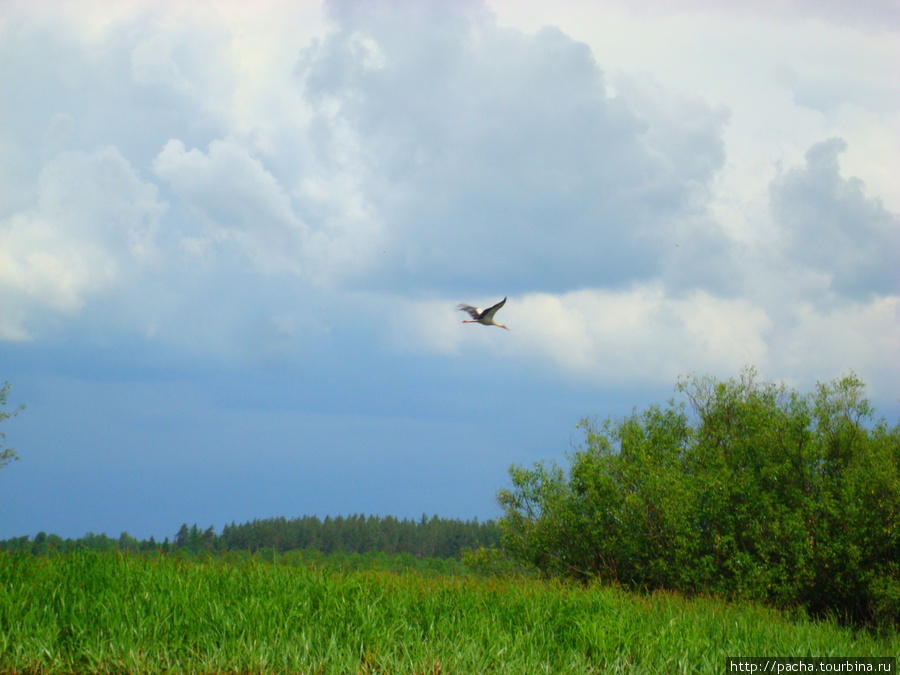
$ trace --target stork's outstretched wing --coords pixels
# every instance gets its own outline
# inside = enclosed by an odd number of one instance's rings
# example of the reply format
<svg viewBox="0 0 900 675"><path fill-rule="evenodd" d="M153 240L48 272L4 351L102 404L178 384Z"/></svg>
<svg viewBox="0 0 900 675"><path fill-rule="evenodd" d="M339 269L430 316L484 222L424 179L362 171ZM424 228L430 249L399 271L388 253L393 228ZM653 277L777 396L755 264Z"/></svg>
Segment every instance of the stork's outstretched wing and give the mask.
<svg viewBox="0 0 900 675"><path fill-rule="evenodd" d="M457 307L457 310L467 312L471 316L473 320L478 321L481 317L483 311L479 308L464 304L460 303Z"/></svg>
<svg viewBox="0 0 900 675"><path fill-rule="evenodd" d="M505 296L504 299L486 310L482 313L482 318L486 320L492 320L494 315L505 303L507 299Z"/></svg>

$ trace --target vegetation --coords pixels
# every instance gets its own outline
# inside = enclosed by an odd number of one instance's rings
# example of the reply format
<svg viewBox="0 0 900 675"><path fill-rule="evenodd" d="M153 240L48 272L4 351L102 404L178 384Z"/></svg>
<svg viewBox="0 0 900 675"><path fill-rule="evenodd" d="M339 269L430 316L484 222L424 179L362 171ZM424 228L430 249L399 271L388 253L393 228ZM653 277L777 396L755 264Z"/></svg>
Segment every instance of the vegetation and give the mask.
<svg viewBox="0 0 900 675"><path fill-rule="evenodd" d="M587 673L625 670L648 673L721 672L727 655L883 656L900 652L899 639L852 632L832 622L812 622L748 604L704 598L685 599L671 593L633 594L611 587L519 578L433 577L376 571L333 573L316 568L292 567L262 562L228 564L216 559L183 561L172 557L83 551L65 555L41 557L0 552L0 672L64 673L267 672L316 673Z"/></svg>
<svg viewBox="0 0 900 675"><path fill-rule="evenodd" d="M327 517L321 521L312 515L287 521L283 518L257 521L243 525L231 525L224 528L218 543L227 550L254 550L261 546L269 546L280 552L297 549L314 548L326 554L338 551L360 553L379 551L389 555L405 553L419 557L459 558L463 549L479 546L499 546L501 534L495 521L442 519L435 516L429 519L423 514L420 521L374 516ZM186 534L183 526L180 535Z"/></svg>
<svg viewBox="0 0 900 675"><path fill-rule="evenodd" d="M0 389L0 424L16 414L25 408L22 404L11 412L7 412L3 409L7 404L7 397L11 387L10 383L6 382ZM20 459L13 448L5 448L1 441L0 444L0 469L12 461ZM5 439L5 434L0 431L0 441Z"/></svg>
<svg viewBox="0 0 900 675"><path fill-rule="evenodd" d="M567 472L553 463L511 468L512 487L500 493L505 548L518 560L536 566L545 575L601 580L634 589L666 589L759 601L782 607L801 607L815 616L832 615L857 625L900 626L900 424L891 428L882 420L875 420L861 381L854 374L817 387L813 394L802 395L783 386L757 381L755 372L748 368L738 380L682 379L676 389L687 399L600 424L584 421L585 442L571 457Z"/></svg>
<svg viewBox="0 0 900 675"><path fill-rule="evenodd" d="M244 553L270 558L275 554L312 550L326 556L381 554L385 556L406 556L421 559L460 559L463 551L480 547L497 548L502 534L494 521L466 521L423 516L419 521L390 517L352 515L347 517L326 517L323 521L313 515L289 520L282 518L258 520L239 525L226 525L218 536L213 527L202 529L195 525L183 524L170 543L167 537L161 544L151 538L141 542L124 531L117 539L101 534L87 533L84 537L73 540L41 532L32 540L26 536L0 541L0 550L27 552L38 555L79 550L177 553L182 556L209 555L223 556Z"/></svg>
<svg viewBox="0 0 900 675"><path fill-rule="evenodd" d="M0 673L24 673L467 673L722 672L726 656L884 656L900 653L900 441L900 427L875 418L861 381L852 375L819 386L808 396L758 379L751 369L736 380L685 378L676 387L682 398L617 420L583 421L585 439L565 469L551 462L510 469L512 486L498 494L505 515L499 523L421 518L417 520L361 516L259 520L216 530L183 524L171 542L91 534L75 540L45 534L0 541ZM15 455L0 454L0 466Z"/></svg>

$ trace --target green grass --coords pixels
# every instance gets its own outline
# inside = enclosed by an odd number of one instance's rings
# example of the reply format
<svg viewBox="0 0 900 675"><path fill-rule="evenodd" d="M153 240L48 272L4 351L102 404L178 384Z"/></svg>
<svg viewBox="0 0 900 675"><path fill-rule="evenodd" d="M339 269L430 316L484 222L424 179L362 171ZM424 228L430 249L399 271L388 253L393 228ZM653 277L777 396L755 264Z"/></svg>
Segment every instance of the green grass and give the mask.
<svg viewBox="0 0 900 675"><path fill-rule="evenodd" d="M611 588L573 586L522 579L428 576L371 571L339 572L255 562L238 565L113 554L77 553L54 558L0 554L0 672L67 673L516 673L632 672L637 673L724 672L724 656L891 656L900 653L900 637L855 633L836 625L789 618L773 610L706 599L686 599L673 594L635 595Z"/></svg>

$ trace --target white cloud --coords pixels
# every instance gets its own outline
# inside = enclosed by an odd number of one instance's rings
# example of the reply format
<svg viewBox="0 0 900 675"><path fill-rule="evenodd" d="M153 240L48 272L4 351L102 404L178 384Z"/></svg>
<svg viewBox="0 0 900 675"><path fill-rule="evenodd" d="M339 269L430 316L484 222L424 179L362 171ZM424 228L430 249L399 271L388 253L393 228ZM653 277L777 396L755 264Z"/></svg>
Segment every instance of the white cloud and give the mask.
<svg viewBox="0 0 900 675"><path fill-rule="evenodd" d="M853 369L871 388L870 395L876 400L896 402L897 381L900 381L900 361L895 357L900 351L900 296L896 294L864 301L849 301L823 308L808 302L799 302L793 307L792 320L781 326L771 339L772 353L776 356L771 371L781 378L795 378L809 388L817 381L825 381Z"/></svg>
<svg viewBox="0 0 900 675"><path fill-rule="evenodd" d="M556 295L535 293L509 299L501 318L512 330L508 333L479 326L462 326L448 302L418 302L414 307L402 304L390 330L394 345L412 352L428 351L452 357L478 358L489 355L492 362L477 360L478 369L556 373L572 380L607 387L635 385L669 386L679 375L695 372L728 378L749 364L757 367L765 378L784 380L806 389L852 369L871 385L873 396L890 396L900 375L900 364L892 356L900 351L900 295L879 297L863 302L850 300L825 307L788 295L764 298L772 307L751 298L723 297L698 289L679 296L668 293L661 284L639 284L621 291L583 290Z"/></svg>
<svg viewBox="0 0 900 675"><path fill-rule="evenodd" d="M641 382L671 382L678 374L696 370L727 375L748 364L766 364L770 359L767 342L771 322L763 310L744 300L719 298L705 291L694 291L682 297L670 296L659 283L637 285L622 291L586 290L569 292L561 295L533 294L510 300L505 320L515 334L512 345L491 343L498 354L512 354L523 362L538 359L563 368L570 377L607 385Z"/></svg>
<svg viewBox="0 0 900 675"><path fill-rule="evenodd" d="M167 205L159 200L156 187L141 179L117 149L106 147L91 153L63 152L48 162L40 173L35 204L0 221L0 302L3 306L3 332L20 339L28 335L29 316L49 310L69 315L79 311L92 295L106 290L132 276L136 269L155 265L159 257L155 240L157 227Z"/></svg>
<svg viewBox="0 0 900 675"><path fill-rule="evenodd" d="M258 269L265 272L287 270L296 272L300 270L306 229L295 213L289 196L271 173L241 144L229 139L211 142L208 154L196 149L187 150L181 141L171 139L152 162L153 173L168 184L183 206L204 225L201 233L214 242L223 240L232 242L249 256Z"/></svg>

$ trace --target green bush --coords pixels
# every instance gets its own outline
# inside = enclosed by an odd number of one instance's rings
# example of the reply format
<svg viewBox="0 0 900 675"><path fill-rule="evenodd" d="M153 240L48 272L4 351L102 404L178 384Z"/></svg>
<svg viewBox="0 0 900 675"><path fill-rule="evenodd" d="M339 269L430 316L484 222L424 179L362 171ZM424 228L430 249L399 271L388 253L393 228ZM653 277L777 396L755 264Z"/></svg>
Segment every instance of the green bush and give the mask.
<svg viewBox="0 0 900 675"><path fill-rule="evenodd" d="M814 615L831 614L855 624L900 625L900 424L891 428L882 420L875 420L861 380L852 374L818 386L812 394L802 395L781 384L758 382L754 369L746 369L736 381L693 377L680 380L676 388L683 398L618 420L582 421L585 443L571 456L568 471L553 463L510 468L511 487L499 492L505 547L511 555L551 576L601 579L628 587L714 593L787 607L801 607Z"/></svg>

